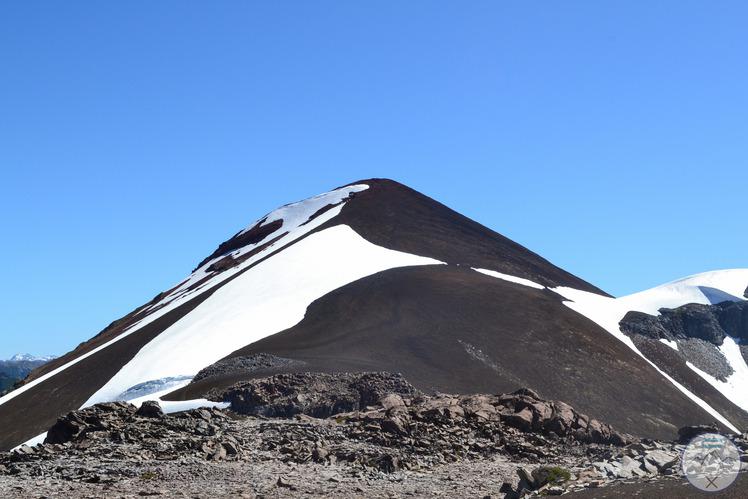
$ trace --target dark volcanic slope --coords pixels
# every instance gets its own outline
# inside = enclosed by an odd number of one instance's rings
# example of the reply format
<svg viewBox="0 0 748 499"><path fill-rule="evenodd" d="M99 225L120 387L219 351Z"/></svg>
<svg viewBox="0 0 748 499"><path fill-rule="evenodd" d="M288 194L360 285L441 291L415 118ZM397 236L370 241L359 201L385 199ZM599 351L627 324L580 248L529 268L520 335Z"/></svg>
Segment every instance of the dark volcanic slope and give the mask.
<svg viewBox="0 0 748 499"><path fill-rule="evenodd" d="M595 324L563 305L557 294L502 281L458 266L429 266L394 269L370 276L338 289L310 305L304 320L290 329L257 342L232 354L232 357L266 353L303 362L299 367L281 367L275 371L399 371L420 389L463 393L486 392L493 393L508 392L524 385L538 391L543 397L567 401L585 412L629 433L662 438L673 437L678 426L712 421L711 417L680 393L640 357ZM171 398L193 398L216 386L226 386L238 380L265 375L268 371L235 373L202 380L175 394Z"/></svg>
<svg viewBox="0 0 748 499"><path fill-rule="evenodd" d="M603 291L575 276L557 267L533 252L490 229L462 215L429 197L395 181L384 179L371 179L352 183L370 185L369 189L355 194L354 199L345 205L341 214L322 227L343 224L349 225L364 238L377 245L392 249L429 257L448 263L493 270L529 279L548 287L565 286L606 295Z"/></svg>

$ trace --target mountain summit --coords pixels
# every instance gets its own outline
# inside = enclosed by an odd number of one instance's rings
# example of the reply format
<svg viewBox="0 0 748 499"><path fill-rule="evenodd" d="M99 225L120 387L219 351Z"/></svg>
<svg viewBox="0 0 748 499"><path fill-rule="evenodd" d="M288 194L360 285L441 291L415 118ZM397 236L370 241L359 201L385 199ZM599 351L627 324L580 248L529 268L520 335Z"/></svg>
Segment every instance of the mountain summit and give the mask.
<svg viewBox="0 0 748 499"><path fill-rule="evenodd" d="M0 399L1 448L10 448L43 433L63 413L100 402L161 400L162 406L187 407L236 382L279 373L388 371L401 373L419 389L428 392L475 393L505 393L528 386L545 398L567 401L584 412L629 433L646 437L672 437L679 426L717 421L726 430L748 429L748 406L742 398L748 369L739 339L748 329L743 293L748 283L748 271L740 270L704 275L618 300L514 242L402 184L384 178L359 181L272 211L219 245L186 279L112 324L78 348L34 371L20 388ZM695 302L723 331L704 336L690 313L679 308ZM672 320L653 333L661 308L668 308L680 322Z"/></svg>

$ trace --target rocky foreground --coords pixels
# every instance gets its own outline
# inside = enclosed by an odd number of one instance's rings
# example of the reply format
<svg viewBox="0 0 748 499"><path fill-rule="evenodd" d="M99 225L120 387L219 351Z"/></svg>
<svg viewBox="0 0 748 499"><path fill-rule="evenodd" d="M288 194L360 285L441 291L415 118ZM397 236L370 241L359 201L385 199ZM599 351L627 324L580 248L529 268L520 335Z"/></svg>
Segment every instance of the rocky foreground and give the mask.
<svg viewBox="0 0 748 499"><path fill-rule="evenodd" d="M386 373L338 374L283 374L242 383L210 397L231 403L231 410L199 409L166 415L156 402L146 402L139 408L127 403L101 404L63 416L49 431L45 443L32 448L24 446L0 458L0 497L284 497L334 495L349 497L454 496L515 498L536 495L558 495L582 490L615 490L616 483L674 480L680 476L682 443L645 441L617 432L610 426L581 414L563 402L544 400L527 388L504 395L422 395L400 376ZM682 432L682 441L710 428L685 428ZM736 438L746 461L748 440Z"/></svg>

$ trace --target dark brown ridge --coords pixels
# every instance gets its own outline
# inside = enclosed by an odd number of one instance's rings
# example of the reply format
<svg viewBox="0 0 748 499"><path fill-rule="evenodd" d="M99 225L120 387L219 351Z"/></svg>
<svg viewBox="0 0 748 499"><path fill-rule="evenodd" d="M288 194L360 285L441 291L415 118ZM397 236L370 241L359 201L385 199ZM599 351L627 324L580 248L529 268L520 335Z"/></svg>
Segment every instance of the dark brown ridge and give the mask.
<svg viewBox="0 0 748 499"><path fill-rule="evenodd" d="M347 224L368 241L387 248L433 258L447 263L492 270L528 279L548 287L565 286L609 296L602 290L554 265L537 254L494 231L464 216L433 199L395 181L387 179L368 179L349 184L368 184L369 189L356 193L354 202L347 203L340 214L325 225Z"/></svg>

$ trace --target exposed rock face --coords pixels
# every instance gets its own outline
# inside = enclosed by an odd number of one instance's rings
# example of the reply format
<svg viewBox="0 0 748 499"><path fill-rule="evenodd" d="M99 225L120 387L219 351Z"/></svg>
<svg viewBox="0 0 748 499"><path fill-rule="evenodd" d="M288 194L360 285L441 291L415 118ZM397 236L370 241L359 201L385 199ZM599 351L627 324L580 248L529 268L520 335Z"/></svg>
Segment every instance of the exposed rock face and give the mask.
<svg viewBox="0 0 748 499"><path fill-rule="evenodd" d="M399 374L381 373L330 374L318 373L298 373L296 374L281 374L270 377L243 382L235 385L222 393L210 393L209 398L230 402L234 410L243 414L260 415L270 417L290 417L300 414L321 418L341 413L364 409L368 406L376 404L384 395L395 394L414 396L418 391Z"/></svg>
<svg viewBox="0 0 748 499"><path fill-rule="evenodd" d="M655 339L678 339L695 338L704 340L716 345L721 345L726 335L748 340L748 302L725 302L715 305L689 304L673 309L660 309L661 316L654 316L638 312L628 312L620 324L623 332L630 335L638 334Z"/></svg>
<svg viewBox="0 0 748 499"><path fill-rule="evenodd" d="M666 329L661 322L659 317L636 311L629 311L620 322L621 331L630 336L641 335L653 339L673 339L673 334Z"/></svg>
<svg viewBox="0 0 748 499"><path fill-rule="evenodd" d="M726 333L734 337L740 338L744 340L748 340L748 302L725 302L718 305L719 311L719 320L720 324Z"/></svg>

